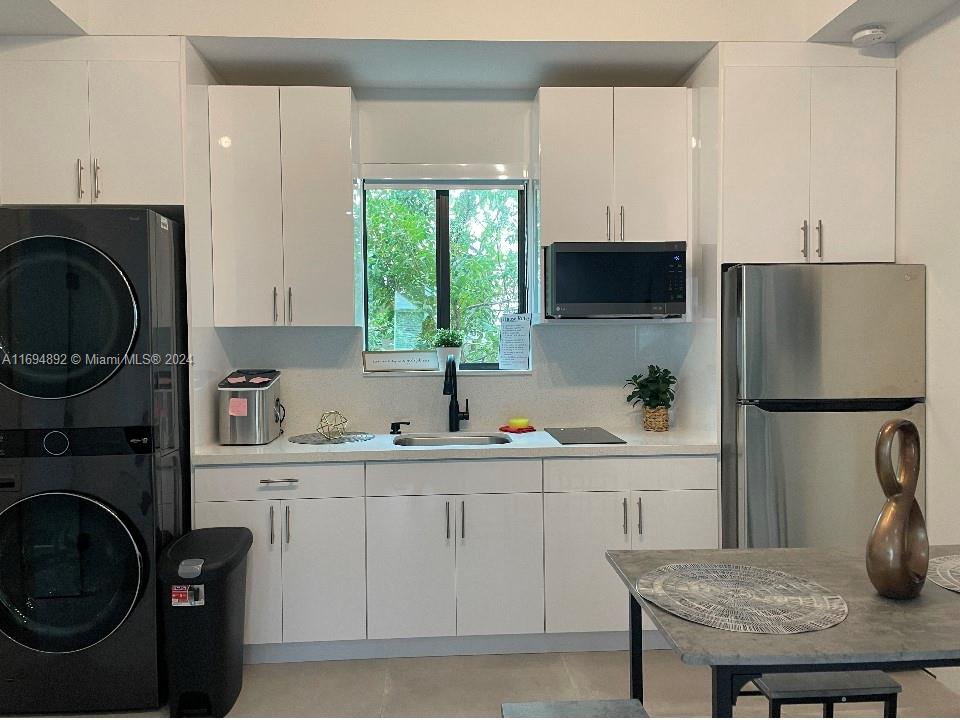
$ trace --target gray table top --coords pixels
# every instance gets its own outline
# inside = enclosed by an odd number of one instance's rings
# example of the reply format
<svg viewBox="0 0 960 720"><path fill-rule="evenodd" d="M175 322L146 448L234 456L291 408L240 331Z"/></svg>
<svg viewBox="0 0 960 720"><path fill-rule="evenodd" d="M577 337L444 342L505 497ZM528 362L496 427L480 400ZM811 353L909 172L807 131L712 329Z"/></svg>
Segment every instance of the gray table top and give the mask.
<svg viewBox="0 0 960 720"><path fill-rule="evenodd" d="M607 551L607 559L635 597L685 663L718 666L846 663L851 662L894 662L926 660L960 660L960 595L927 581L919 597L908 601L896 601L879 596L867 577L863 552L837 549L798 549ZM779 570L817 582L846 599L849 615L841 624L825 630L791 635L772 635L730 632L697 624L668 613L638 595L634 587L638 578L661 565L685 562L710 562L743 564ZM960 553L960 546L931 546L931 557Z"/></svg>

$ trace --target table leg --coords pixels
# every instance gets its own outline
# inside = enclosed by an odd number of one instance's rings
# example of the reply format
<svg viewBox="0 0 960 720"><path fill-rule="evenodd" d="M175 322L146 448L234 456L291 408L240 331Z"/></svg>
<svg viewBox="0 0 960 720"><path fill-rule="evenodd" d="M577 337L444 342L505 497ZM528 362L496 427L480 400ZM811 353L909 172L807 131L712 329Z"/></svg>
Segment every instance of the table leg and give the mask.
<svg viewBox="0 0 960 720"><path fill-rule="evenodd" d="M738 689L734 690L734 672L732 668L713 666L712 671L712 717L717 718L733 718L733 707Z"/></svg>
<svg viewBox="0 0 960 720"><path fill-rule="evenodd" d="M642 636L642 613L640 605L633 596L629 594L629 624L630 646L630 690L631 698L643 702Z"/></svg>

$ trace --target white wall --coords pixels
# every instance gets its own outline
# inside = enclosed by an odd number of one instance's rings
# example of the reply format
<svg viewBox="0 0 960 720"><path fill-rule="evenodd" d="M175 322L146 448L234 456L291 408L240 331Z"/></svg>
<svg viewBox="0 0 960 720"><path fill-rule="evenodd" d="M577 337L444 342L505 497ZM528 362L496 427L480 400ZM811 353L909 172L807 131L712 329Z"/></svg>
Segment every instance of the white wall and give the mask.
<svg viewBox="0 0 960 720"><path fill-rule="evenodd" d="M960 355L960 331L956 322L960 311L960 205L957 192L960 167L960 6L956 6L899 44L898 212L897 261L927 264L928 289L927 376L927 521L932 543L960 543L960 374L957 369L957 359Z"/></svg>

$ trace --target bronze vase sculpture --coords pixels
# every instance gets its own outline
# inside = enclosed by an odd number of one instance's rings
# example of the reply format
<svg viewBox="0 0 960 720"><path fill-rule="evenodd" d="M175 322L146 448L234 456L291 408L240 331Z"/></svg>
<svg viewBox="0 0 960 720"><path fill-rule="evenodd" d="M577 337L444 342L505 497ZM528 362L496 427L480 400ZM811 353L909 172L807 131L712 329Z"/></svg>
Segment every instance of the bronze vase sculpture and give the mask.
<svg viewBox="0 0 960 720"><path fill-rule="evenodd" d="M925 581L929 560L929 544L923 515L915 498L920 471L920 442L918 430L912 422L903 418L885 422L878 435L875 452L876 471L887 500L870 535L866 550L866 567L869 578L880 595L896 599L910 599L918 596ZM900 435L899 466L895 470L892 457L893 442Z"/></svg>

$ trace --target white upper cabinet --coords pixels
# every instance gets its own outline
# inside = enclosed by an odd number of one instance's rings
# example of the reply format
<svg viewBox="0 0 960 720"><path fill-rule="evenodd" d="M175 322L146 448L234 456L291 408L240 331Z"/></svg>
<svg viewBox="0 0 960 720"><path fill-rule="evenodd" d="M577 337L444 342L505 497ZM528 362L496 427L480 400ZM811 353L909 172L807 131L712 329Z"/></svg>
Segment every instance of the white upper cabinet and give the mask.
<svg viewBox="0 0 960 720"><path fill-rule="evenodd" d="M350 87L281 87L280 93L283 235L286 324L291 325L326 326L349 326L355 323L354 294L353 186L351 138L353 96Z"/></svg>
<svg viewBox="0 0 960 720"><path fill-rule="evenodd" d="M724 80L723 195L723 259L727 262L803 262L808 252L809 222L810 126L810 69L799 67L732 67L725 70Z"/></svg>
<svg viewBox="0 0 960 720"><path fill-rule="evenodd" d="M277 87L211 86L209 90L210 156L214 291L214 321L216 326L262 326L283 324L283 252L280 155L279 91Z"/></svg>
<svg viewBox="0 0 960 720"><path fill-rule="evenodd" d="M90 62L89 67L90 149L94 185L92 197L93 203L178 205L183 203L183 185L180 113L180 70L177 62Z"/></svg>
<svg viewBox="0 0 960 720"><path fill-rule="evenodd" d="M183 203L182 151L180 115L179 63L173 62L0 61L0 202L7 204L85 204L178 205Z"/></svg>
<svg viewBox="0 0 960 720"><path fill-rule="evenodd" d="M89 141L87 110L87 62L2 62L0 66L0 202L7 204L74 204L90 202Z"/></svg>
<svg viewBox="0 0 960 720"><path fill-rule="evenodd" d="M724 70L722 211L723 219L723 262L757 263L894 261L895 221L896 70L891 67L729 67Z"/></svg>
<svg viewBox="0 0 960 720"><path fill-rule="evenodd" d="M613 88L560 88L546 87L539 90L540 182L540 240L543 245L559 242L607 241L612 239L613 165Z"/></svg>
<svg viewBox="0 0 960 720"><path fill-rule="evenodd" d="M617 241L685 241L688 235L689 159L688 94L687 88L555 88L541 88L538 95L540 174L540 241L543 246L556 242Z"/></svg>
<svg viewBox="0 0 960 720"><path fill-rule="evenodd" d="M893 262L895 258L896 93L896 70L892 68L823 67L812 70L810 210L812 261L835 262L877 261Z"/></svg>
<svg viewBox="0 0 960 720"><path fill-rule="evenodd" d="M688 159L690 155L690 141L688 129L688 92L685 88L667 87L616 87L614 91L614 202L616 239L623 241L686 241L688 236Z"/></svg>
<svg viewBox="0 0 960 720"><path fill-rule="evenodd" d="M353 99L351 88L239 86L212 86L209 90L212 226L214 257L214 317L216 326L263 326L267 325L346 326L355 325L352 151L351 142Z"/></svg>

